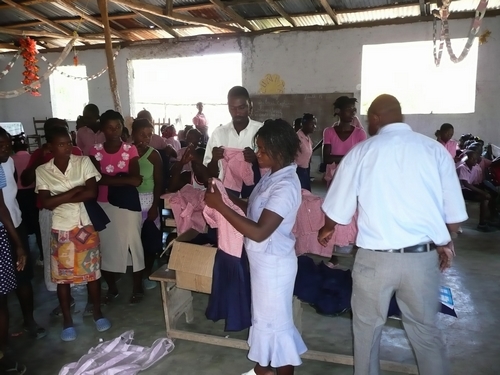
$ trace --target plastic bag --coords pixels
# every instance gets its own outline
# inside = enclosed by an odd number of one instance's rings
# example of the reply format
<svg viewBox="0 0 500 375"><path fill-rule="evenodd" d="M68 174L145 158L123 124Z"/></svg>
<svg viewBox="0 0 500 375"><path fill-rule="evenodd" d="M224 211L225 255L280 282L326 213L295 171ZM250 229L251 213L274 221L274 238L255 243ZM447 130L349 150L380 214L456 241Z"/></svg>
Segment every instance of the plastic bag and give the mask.
<svg viewBox="0 0 500 375"><path fill-rule="evenodd" d="M150 348L135 345L131 345L135 331L127 331L120 336L110 341L104 342L89 350L88 354L84 355L78 362L67 364L60 370L59 375L135 375L144 370L152 366L162 358L174 350L174 344L170 339L164 338L156 340Z"/></svg>

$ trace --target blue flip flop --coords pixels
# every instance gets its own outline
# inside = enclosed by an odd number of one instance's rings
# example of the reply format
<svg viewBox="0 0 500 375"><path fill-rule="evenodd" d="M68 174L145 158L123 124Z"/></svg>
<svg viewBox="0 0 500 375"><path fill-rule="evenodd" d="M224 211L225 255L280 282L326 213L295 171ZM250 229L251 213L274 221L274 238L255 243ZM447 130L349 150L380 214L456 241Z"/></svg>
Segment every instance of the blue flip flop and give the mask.
<svg viewBox="0 0 500 375"><path fill-rule="evenodd" d="M95 323L97 331L102 332L107 331L110 327L111 329L111 322L106 318L101 318L97 320L96 319Z"/></svg>
<svg viewBox="0 0 500 375"><path fill-rule="evenodd" d="M61 340L66 342L70 341L74 341L77 337L77 335L76 331L74 327L69 327L64 329L63 330L60 336Z"/></svg>

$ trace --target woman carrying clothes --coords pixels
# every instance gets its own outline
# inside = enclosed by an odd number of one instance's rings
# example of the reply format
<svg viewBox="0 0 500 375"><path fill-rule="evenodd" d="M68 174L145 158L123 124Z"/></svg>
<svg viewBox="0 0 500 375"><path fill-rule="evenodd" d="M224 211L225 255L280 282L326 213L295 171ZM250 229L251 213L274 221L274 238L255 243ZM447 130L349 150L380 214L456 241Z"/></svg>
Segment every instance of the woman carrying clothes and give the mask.
<svg viewBox="0 0 500 375"><path fill-rule="evenodd" d="M295 241L292 230L301 200L301 189L294 162L295 157L300 147L298 137L291 125L282 120L269 120L257 132L255 138L258 150L256 155L260 168L270 168L255 187L247 202L230 195L230 199L246 213L247 217L241 216L223 202L221 194L213 183L209 183L205 198L206 204L215 209L237 230L245 236L244 244L250 264L252 295L252 326L250 330L248 342L250 347L248 358L257 364L245 375L271 375L276 370L278 375L290 375L294 373L294 368L302 363L300 357L307 349L293 321L292 305L294 284L297 271L297 260L294 247Z"/></svg>

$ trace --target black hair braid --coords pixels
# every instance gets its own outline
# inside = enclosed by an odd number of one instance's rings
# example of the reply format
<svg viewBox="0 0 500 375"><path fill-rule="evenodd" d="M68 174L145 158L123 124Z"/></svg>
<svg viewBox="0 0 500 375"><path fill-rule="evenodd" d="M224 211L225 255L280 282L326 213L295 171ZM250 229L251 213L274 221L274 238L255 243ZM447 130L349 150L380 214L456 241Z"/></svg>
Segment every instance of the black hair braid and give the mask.
<svg viewBox="0 0 500 375"><path fill-rule="evenodd" d="M279 160L286 166L294 162L296 156L300 149L300 142L298 137L292 126L289 123L282 119L270 119L265 121L263 126L258 130L255 136L255 140L258 138L263 141L267 152L272 159Z"/></svg>

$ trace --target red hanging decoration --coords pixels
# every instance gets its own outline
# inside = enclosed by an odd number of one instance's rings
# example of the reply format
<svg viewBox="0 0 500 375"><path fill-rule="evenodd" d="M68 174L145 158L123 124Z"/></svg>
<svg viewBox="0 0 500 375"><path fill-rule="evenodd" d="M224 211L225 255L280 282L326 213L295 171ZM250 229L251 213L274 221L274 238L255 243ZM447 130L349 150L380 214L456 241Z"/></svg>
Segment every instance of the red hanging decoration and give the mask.
<svg viewBox="0 0 500 375"><path fill-rule="evenodd" d="M39 80L38 72L39 70L38 66L35 64L39 61L35 58L38 53L36 46L36 42L28 37L20 40L20 44L22 49L21 56L23 57L25 70L23 73L24 78L22 82L28 92L29 91L34 96L38 96L42 95L39 92L40 84L38 83L32 86L31 85Z"/></svg>
<svg viewBox="0 0 500 375"><path fill-rule="evenodd" d="M76 53L73 58L73 62L74 66L78 66L79 64L78 60L78 56Z"/></svg>

